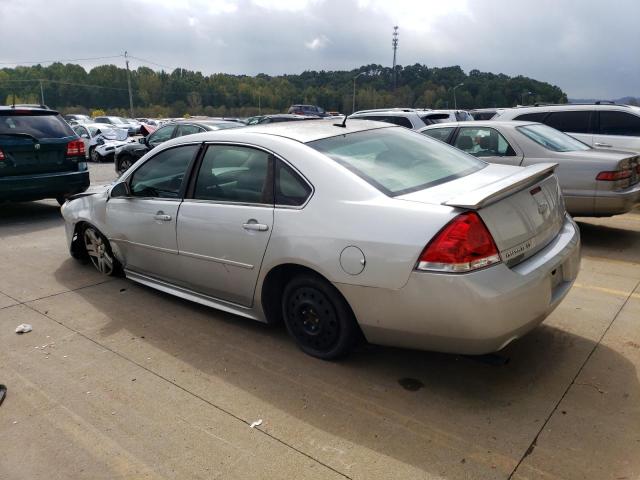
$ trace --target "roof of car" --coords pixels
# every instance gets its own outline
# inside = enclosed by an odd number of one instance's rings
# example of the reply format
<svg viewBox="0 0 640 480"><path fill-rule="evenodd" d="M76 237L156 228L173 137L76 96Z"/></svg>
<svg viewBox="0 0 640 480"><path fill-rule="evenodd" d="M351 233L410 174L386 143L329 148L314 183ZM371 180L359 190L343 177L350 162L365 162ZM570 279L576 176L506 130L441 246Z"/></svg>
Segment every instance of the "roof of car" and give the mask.
<svg viewBox="0 0 640 480"><path fill-rule="evenodd" d="M345 128L340 126L342 122L337 119L322 119L313 122L305 121L299 121L265 124L259 124L241 129L247 132L273 135L287 138L304 143L331 137L367 130L383 128L402 128L387 123L364 120L347 120Z"/></svg>
<svg viewBox="0 0 640 480"><path fill-rule="evenodd" d="M17 104L15 105L4 106L0 106L0 110L5 111L17 110L24 111L28 110L36 112L48 112L59 113L56 111L51 109L44 105L40 106L34 105L21 105Z"/></svg>

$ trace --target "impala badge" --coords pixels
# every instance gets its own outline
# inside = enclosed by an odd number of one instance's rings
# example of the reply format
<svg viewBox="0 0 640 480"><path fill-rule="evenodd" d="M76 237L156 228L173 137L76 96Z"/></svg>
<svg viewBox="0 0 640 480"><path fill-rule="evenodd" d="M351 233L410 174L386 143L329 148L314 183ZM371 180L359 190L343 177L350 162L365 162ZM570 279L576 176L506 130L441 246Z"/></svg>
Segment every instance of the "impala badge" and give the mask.
<svg viewBox="0 0 640 480"><path fill-rule="evenodd" d="M39 150L40 148L40 144L36 143L35 145L34 143L34 148L35 150Z"/></svg>

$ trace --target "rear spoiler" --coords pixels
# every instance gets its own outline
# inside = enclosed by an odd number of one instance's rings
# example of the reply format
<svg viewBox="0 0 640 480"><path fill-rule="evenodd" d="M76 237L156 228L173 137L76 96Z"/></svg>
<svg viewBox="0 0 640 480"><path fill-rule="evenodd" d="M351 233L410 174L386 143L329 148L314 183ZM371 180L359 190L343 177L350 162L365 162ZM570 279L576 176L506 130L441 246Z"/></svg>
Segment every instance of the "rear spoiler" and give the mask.
<svg viewBox="0 0 640 480"><path fill-rule="evenodd" d="M528 166L509 176L496 181L480 188L460 194L443 203L445 205L469 209L476 210L499 200L515 192L535 183L553 172L558 164L556 163L542 163L534 165Z"/></svg>

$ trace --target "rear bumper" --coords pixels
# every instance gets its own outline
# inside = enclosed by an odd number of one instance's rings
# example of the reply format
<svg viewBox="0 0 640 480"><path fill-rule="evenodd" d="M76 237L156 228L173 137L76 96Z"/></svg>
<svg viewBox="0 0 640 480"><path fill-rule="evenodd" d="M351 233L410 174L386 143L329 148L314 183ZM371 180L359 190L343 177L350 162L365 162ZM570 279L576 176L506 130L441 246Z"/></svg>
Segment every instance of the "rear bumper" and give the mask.
<svg viewBox="0 0 640 480"><path fill-rule="evenodd" d="M0 177L0 200L25 201L49 198L65 197L77 193L83 192L90 186L89 171L77 171L75 172L64 172L22 176Z"/></svg>
<svg viewBox="0 0 640 480"><path fill-rule="evenodd" d="M568 215L558 236L541 251L513 268L501 264L468 274L444 274L413 271L406 285L397 291L342 284L337 285L351 306L366 338L373 343L419 349L466 354L483 354L499 350L515 339L522 336L543 321L557 306L568 292L578 274L580 259L580 231Z"/></svg>
<svg viewBox="0 0 640 480"><path fill-rule="evenodd" d="M629 212L636 205L640 203L640 182L626 189L619 191L598 191L595 201L595 216L604 216L621 214Z"/></svg>

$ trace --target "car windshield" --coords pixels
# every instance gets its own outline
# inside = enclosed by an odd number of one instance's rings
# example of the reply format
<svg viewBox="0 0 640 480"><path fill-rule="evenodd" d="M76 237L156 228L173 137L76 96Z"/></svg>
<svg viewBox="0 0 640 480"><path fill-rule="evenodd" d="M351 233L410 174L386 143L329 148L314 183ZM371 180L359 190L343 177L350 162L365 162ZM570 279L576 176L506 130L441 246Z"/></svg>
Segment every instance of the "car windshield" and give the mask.
<svg viewBox="0 0 640 480"><path fill-rule="evenodd" d="M591 147L580 141L560 131L546 125L540 124L533 124L531 125L516 127L518 131L530 139L547 149L557 152L581 151L590 150Z"/></svg>
<svg viewBox="0 0 640 480"><path fill-rule="evenodd" d="M63 138L75 135L67 123L63 121L59 115L49 113L43 114L27 112L27 113L13 112L9 115L0 114L0 134L18 134L22 133L30 135L38 139L43 138Z"/></svg>
<svg viewBox="0 0 640 480"><path fill-rule="evenodd" d="M109 117L109 120L114 124L122 124L126 123L122 118L116 117Z"/></svg>
<svg viewBox="0 0 640 480"><path fill-rule="evenodd" d="M485 167L486 163L449 146L404 128L392 127L358 132L310 142L308 145L326 155L350 170L387 195L395 196L426 188L470 174Z"/></svg>

